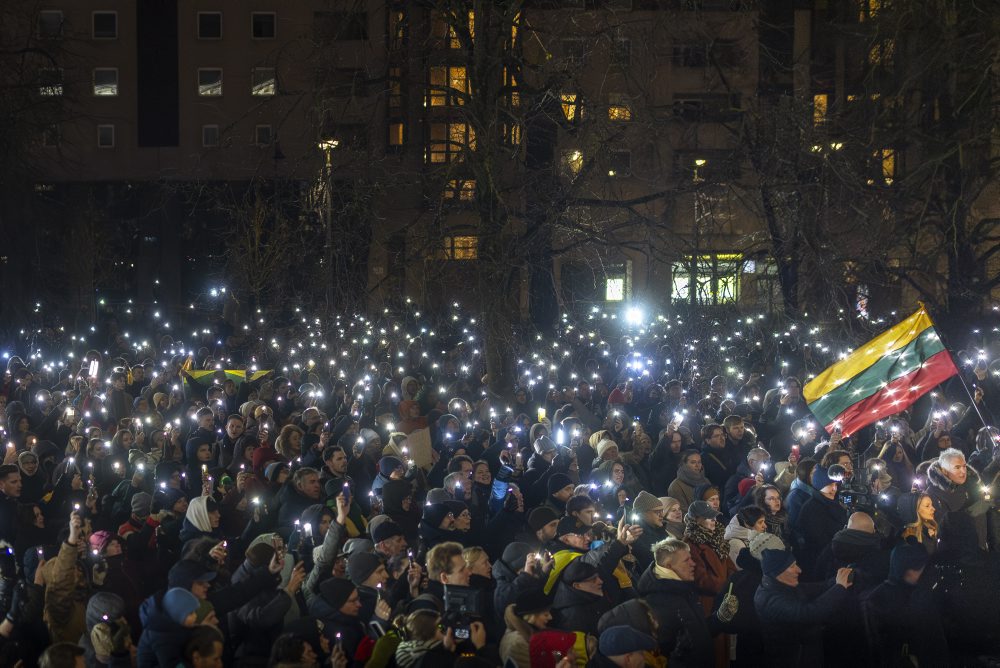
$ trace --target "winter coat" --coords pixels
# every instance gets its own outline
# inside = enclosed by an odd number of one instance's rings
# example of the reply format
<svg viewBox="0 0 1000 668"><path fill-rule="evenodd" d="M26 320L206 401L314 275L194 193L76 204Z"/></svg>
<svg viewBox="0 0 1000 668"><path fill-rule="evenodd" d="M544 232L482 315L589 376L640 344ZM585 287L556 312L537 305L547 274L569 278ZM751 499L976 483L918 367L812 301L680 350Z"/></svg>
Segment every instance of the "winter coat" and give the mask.
<svg viewBox="0 0 1000 668"><path fill-rule="evenodd" d="M652 546L658 542L668 537L667 530L663 527L656 527L651 525L640 519L637 524L640 526L643 532L632 546L632 552L636 562L636 568L637 572L643 571L652 563L653 559Z"/></svg>
<svg viewBox="0 0 1000 668"><path fill-rule="evenodd" d="M271 647L285 624L285 617L295 602L286 590L276 587L258 589L251 599L228 615L230 643L241 666L266 665L265 657L269 656ZM232 580L234 584L248 580L258 571L266 571L266 567L255 568L248 561L244 561L233 575Z"/></svg>
<svg viewBox="0 0 1000 668"><path fill-rule="evenodd" d="M726 527L724 535L730 546L729 557L732 562L736 564L738 555L742 549L749 548L749 544L751 540L758 532L742 526L739 522L738 516L734 516L730 521Z"/></svg>
<svg viewBox="0 0 1000 668"><path fill-rule="evenodd" d="M880 668L892 668L902 665L910 665L908 657L915 657L922 668L943 668L949 665L948 648L941 613L930 590L920 585L910 585L901 581L886 580L862 597L861 606L863 611L869 654L874 665Z"/></svg>
<svg viewBox="0 0 1000 668"><path fill-rule="evenodd" d="M831 541L836 533L846 525L849 513L836 501L820 496L811 499L804 505L798 519L797 537L799 538L799 550L795 553L800 566L810 579L815 571L818 559L823 550Z"/></svg>
<svg viewBox="0 0 1000 668"><path fill-rule="evenodd" d="M799 513L804 505L809 499L814 498L819 495L818 491L810 485L795 478L784 500L783 508L787 511L788 520L786 524L789 529L794 532L797 526Z"/></svg>
<svg viewBox="0 0 1000 668"><path fill-rule="evenodd" d="M525 572L517 573L501 558L493 562L492 573L494 583L493 598L493 605L498 621L503 621L506 607L515 602L516 597L522 592L536 588L540 589L544 585L542 581Z"/></svg>
<svg viewBox="0 0 1000 668"><path fill-rule="evenodd" d="M52 642L76 642L85 630L85 620L86 604L89 592L86 580L78 575L77 565L78 551L76 546L63 541L57 557L44 564L45 586L44 618L49 630Z"/></svg>
<svg viewBox="0 0 1000 668"><path fill-rule="evenodd" d="M822 626L835 616L843 603L849 596L847 589L839 585L828 588L824 583L807 584L791 587L765 575L754 597L754 605L760 621L767 660L766 664L769 668L818 667L823 666Z"/></svg>
<svg viewBox="0 0 1000 668"><path fill-rule="evenodd" d="M736 473L741 463L745 463L744 455L739 452L736 447L728 443L722 448L714 448L707 445L701 448L701 454L705 475L720 491L725 489L726 484L730 477Z"/></svg>
<svg viewBox="0 0 1000 668"><path fill-rule="evenodd" d="M579 590L564 582L558 582L552 608L553 620L552 627L568 631L582 632L597 636L597 623L601 616L613 607L606 597L593 594Z"/></svg>
<svg viewBox="0 0 1000 668"><path fill-rule="evenodd" d="M925 492L931 497L935 507L935 519L939 526L940 543L939 549L943 551L950 550L965 552L971 548L962 536L969 535L974 531L980 551L987 549L987 526L986 515L992 506L992 502L983 498L982 485L979 474L970 465L967 469L967 478L964 484L957 485L947 478L939 463L935 461L927 470L928 485Z"/></svg>
<svg viewBox="0 0 1000 668"><path fill-rule="evenodd" d="M737 635L736 652L736 665L741 666L754 666L765 665L763 640L760 624L754 604L754 597L763 577L760 562L751 556L749 549L744 549L738 554L736 564L740 570L731 575L714 601L713 607L716 625L723 632ZM729 621L724 622L719 618L718 613L723 600L728 595L734 596L739 603L735 613Z"/></svg>
<svg viewBox="0 0 1000 668"><path fill-rule="evenodd" d="M652 564L640 577L637 590L650 606L658 622L656 637L661 653L668 658L668 665L672 668L700 668L711 665L713 658L713 648L711 634L693 582L656 578Z"/></svg>
<svg viewBox="0 0 1000 668"><path fill-rule="evenodd" d="M529 624L514 614L512 608L505 610L503 617L507 629L500 640L499 649L500 656L505 666L511 666L515 668L531 668L530 653L530 638L535 630Z"/></svg>
<svg viewBox="0 0 1000 668"><path fill-rule="evenodd" d="M183 660L184 647L193 632L172 620L162 606L162 592L146 599L140 608L139 613L143 628L137 651L137 668L176 668Z"/></svg>
<svg viewBox="0 0 1000 668"><path fill-rule="evenodd" d="M309 613L322 621L324 625L323 632L332 647L338 642L338 633L340 636L339 641L342 645L345 656L347 656L349 661L348 665L352 665L350 658L355 656L357 649L366 636L362 620L358 617L350 617L333 608L322 596L315 596L309 604Z"/></svg>
<svg viewBox="0 0 1000 668"><path fill-rule="evenodd" d="M689 545L691 554L695 567L694 582L698 591L703 610L706 616L712 613L715 597L721 590L728 578L736 572L736 565L727 557L720 559L716 552L708 544L695 543L686 539L685 542Z"/></svg>

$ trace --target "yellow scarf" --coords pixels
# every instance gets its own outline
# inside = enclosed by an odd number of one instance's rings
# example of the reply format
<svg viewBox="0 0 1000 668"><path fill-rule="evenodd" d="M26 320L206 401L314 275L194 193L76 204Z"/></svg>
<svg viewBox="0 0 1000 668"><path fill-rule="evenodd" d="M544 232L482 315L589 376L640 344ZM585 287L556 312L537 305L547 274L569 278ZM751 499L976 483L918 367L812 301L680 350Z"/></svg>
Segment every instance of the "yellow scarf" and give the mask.
<svg viewBox="0 0 1000 668"><path fill-rule="evenodd" d="M654 575L659 579L664 579L681 581L681 578L672 570L654 563Z"/></svg>

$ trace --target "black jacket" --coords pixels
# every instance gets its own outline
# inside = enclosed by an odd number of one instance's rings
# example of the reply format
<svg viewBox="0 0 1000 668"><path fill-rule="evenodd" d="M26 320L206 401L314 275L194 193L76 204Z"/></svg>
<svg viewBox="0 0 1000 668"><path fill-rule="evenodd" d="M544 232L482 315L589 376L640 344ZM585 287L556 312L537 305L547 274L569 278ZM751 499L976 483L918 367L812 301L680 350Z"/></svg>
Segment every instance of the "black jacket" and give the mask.
<svg viewBox="0 0 1000 668"><path fill-rule="evenodd" d="M850 595L847 589L839 585L828 588L825 583L801 584L797 587L792 587L779 582L768 576L764 576L760 587L754 596L754 605L759 618L769 668L815 667L823 665L822 642L822 626L835 616L843 603Z"/></svg>
<svg viewBox="0 0 1000 668"><path fill-rule="evenodd" d="M848 512L836 501L820 496L812 498L805 503L798 518L797 529L800 548L796 554L800 566L807 575L807 579L813 579L819 556L831 541L836 533L845 527L848 519Z"/></svg>
<svg viewBox="0 0 1000 668"><path fill-rule="evenodd" d="M881 668L891 668L899 665L909 656L916 657L921 668L945 667L949 665L948 648L941 615L930 590L919 585L915 586L899 581L886 580L863 597L861 603L863 611L869 654L872 664Z"/></svg>
<svg viewBox="0 0 1000 668"><path fill-rule="evenodd" d="M552 626L566 631L581 632L597 636L597 627L600 617L611 609L612 605L605 596L599 596L573 588L570 584L560 581L557 586L552 608L553 620Z"/></svg>
<svg viewBox="0 0 1000 668"><path fill-rule="evenodd" d="M231 641L235 648L235 656L241 659L241 665L266 665L266 658L270 653L271 646L284 625L284 619L294 602L292 598L285 590L273 586L258 589L252 598L237 609L229 613L229 628ZM232 580L234 584L248 580L260 571L267 571L266 567L254 568L245 560L233 575Z"/></svg>
<svg viewBox="0 0 1000 668"><path fill-rule="evenodd" d="M700 668L713 665L713 649L711 633L694 583L656 578L651 566L641 575L637 588L638 592L651 607L658 620L657 639L661 653L668 658L668 665L672 668Z"/></svg>
<svg viewBox="0 0 1000 668"><path fill-rule="evenodd" d="M726 446L722 448L714 448L707 445L701 448L701 453L705 476L720 490L720 496L725 487L727 482L737 471L741 463L745 461L742 454L732 445L727 442Z"/></svg>

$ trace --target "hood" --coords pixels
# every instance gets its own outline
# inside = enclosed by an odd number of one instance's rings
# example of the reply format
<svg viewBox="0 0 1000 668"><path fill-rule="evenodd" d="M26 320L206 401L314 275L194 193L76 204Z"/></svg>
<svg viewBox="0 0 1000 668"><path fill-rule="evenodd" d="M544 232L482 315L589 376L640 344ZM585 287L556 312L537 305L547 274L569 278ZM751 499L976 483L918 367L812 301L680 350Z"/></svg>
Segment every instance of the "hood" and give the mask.
<svg viewBox="0 0 1000 668"><path fill-rule="evenodd" d="M738 539L743 541L748 544L751 538L757 533L751 529L741 526L737 515L733 517L725 528L724 537L727 540Z"/></svg>
<svg viewBox="0 0 1000 668"><path fill-rule="evenodd" d="M897 512L904 525L914 524L917 520L917 507L921 495L909 493L901 495L897 501Z"/></svg>
<svg viewBox="0 0 1000 668"><path fill-rule="evenodd" d="M123 599L116 594L108 592L98 592L90 598L86 608L85 619L88 632L93 630L93 627L100 623L105 616L110 620L116 620L125 614L125 604Z"/></svg>
<svg viewBox="0 0 1000 668"><path fill-rule="evenodd" d="M965 484L960 487L950 480L945 474L938 461L934 461L927 469L927 473L928 483L947 494L952 494L957 492L962 488L974 488L980 484L980 477L977 471L971 466L967 466L967 478Z"/></svg>
<svg viewBox="0 0 1000 668"><path fill-rule="evenodd" d="M559 582L557 586L552 605L553 609L563 609L578 606L587 606L605 600L603 596L599 596L573 588L573 587L563 582Z"/></svg>
<svg viewBox="0 0 1000 668"><path fill-rule="evenodd" d="M159 599L163 591L148 598L140 605L139 614L140 621L144 630L157 631L165 631L174 630L180 627L167 615L163 608Z"/></svg>
<svg viewBox="0 0 1000 668"><path fill-rule="evenodd" d="M853 529L843 529L835 534L831 543L831 550L834 556L843 563L851 563L859 561L880 548L880 540L878 534L864 532Z"/></svg>
<svg viewBox="0 0 1000 668"><path fill-rule="evenodd" d="M637 599L633 599L619 605L602 615L598 623L598 632L602 633L608 627L626 625L645 633L655 635L652 631L649 616L649 607L643 602Z"/></svg>
<svg viewBox="0 0 1000 668"><path fill-rule="evenodd" d="M498 582L512 582L516 579L517 575L502 559L497 559L492 566L492 575L494 580Z"/></svg>

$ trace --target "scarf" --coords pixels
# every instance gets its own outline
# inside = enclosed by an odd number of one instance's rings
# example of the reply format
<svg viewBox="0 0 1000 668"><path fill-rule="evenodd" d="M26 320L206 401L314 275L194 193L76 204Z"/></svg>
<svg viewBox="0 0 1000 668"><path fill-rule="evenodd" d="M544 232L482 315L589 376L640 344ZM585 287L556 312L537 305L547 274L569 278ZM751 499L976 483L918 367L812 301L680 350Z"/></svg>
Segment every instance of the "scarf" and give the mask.
<svg viewBox="0 0 1000 668"><path fill-rule="evenodd" d="M418 641L404 641L400 643L396 650L395 657L396 665L400 668L409 668L420 662L428 651L441 644L442 640L436 640Z"/></svg>
<svg viewBox="0 0 1000 668"><path fill-rule="evenodd" d="M654 563L653 568L655 577L658 579L663 579L681 581L681 578L672 570Z"/></svg>
<svg viewBox="0 0 1000 668"><path fill-rule="evenodd" d="M729 555L729 546L724 537L724 528L721 523L717 523L715 531L710 532L702 526L698 524L694 518L686 518L684 538L692 543L697 544L707 545L716 553L720 560L725 561Z"/></svg>
<svg viewBox="0 0 1000 668"><path fill-rule="evenodd" d="M663 528L673 537L680 539L683 539L685 528L683 521L678 522L674 522L664 519L663 524Z"/></svg>
<svg viewBox="0 0 1000 668"><path fill-rule="evenodd" d="M207 504L207 497L199 496L190 501L186 515L186 519L199 531L208 533L212 532L211 522L208 515Z"/></svg>
<svg viewBox="0 0 1000 668"><path fill-rule="evenodd" d="M778 514L771 514L768 512L765 513L766 532L776 535L780 538L784 538L785 532L785 526L787 518L787 514L783 508Z"/></svg>
<svg viewBox="0 0 1000 668"><path fill-rule="evenodd" d="M703 484L709 483L703 472L695 472L685 465L678 468L677 477L682 482L692 487L693 488Z"/></svg>

